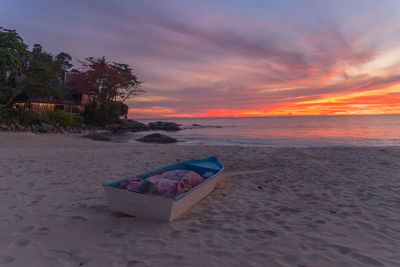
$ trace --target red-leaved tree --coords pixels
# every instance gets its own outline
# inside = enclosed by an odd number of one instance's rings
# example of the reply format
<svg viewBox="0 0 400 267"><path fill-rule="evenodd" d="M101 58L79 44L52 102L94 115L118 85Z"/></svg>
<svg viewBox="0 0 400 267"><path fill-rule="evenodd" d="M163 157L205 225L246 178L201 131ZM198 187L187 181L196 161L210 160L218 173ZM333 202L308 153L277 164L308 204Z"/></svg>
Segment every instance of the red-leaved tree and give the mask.
<svg viewBox="0 0 400 267"><path fill-rule="evenodd" d="M136 96L144 92L140 87L141 82L138 79L132 72L133 71L127 64L115 63L116 62L111 63L106 60L105 57L95 59L91 57L79 62L83 65L79 75L74 80L78 90L80 93L85 94L89 97L90 106L92 110L96 108L99 103L110 103L118 101L124 102L127 99L131 97Z"/></svg>

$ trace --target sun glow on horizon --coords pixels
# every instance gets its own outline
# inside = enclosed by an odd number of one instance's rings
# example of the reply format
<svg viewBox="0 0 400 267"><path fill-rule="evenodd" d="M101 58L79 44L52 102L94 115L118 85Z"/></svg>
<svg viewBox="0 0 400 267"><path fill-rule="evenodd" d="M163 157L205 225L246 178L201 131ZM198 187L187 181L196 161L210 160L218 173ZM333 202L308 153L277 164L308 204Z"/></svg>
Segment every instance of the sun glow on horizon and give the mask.
<svg viewBox="0 0 400 267"><path fill-rule="evenodd" d="M312 99L305 100L304 97L293 98L292 101L287 101L271 105L266 105L262 107L245 109L235 108L210 108L203 112L186 113L176 109L160 106L154 106L146 109L140 108L132 108L128 110L135 117L154 117L154 116L170 118L213 117L249 117L272 116L301 116L324 115L369 115L400 114L400 84L394 83L388 83L386 88L381 89L371 86L371 90L352 92L335 93L317 96Z"/></svg>

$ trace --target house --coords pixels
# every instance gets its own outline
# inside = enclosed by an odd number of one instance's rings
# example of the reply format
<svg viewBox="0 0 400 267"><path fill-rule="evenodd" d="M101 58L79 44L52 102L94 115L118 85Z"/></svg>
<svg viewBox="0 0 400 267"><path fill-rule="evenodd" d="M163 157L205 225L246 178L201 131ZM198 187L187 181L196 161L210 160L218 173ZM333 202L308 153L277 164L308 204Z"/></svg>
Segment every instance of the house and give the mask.
<svg viewBox="0 0 400 267"><path fill-rule="evenodd" d="M86 106L90 105L90 100L88 95L80 93L76 88L72 88L61 100L55 98L43 97L33 98L29 99L26 103L19 101L13 104L17 107L28 109L34 112L40 112L38 113L47 112L53 112L58 110L62 110L71 113L78 114L84 112ZM64 76L64 85L74 86L74 82L76 77L78 77L79 73L70 72L66 72Z"/></svg>
<svg viewBox="0 0 400 267"><path fill-rule="evenodd" d="M60 101L55 99L32 98L34 99L30 99L29 104L29 110L30 110L34 112L53 112L59 110L63 110L67 112L72 113L78 114L84 111L85 107L85 106L80 104L73 101L68 101L64 100Z"/></svg>

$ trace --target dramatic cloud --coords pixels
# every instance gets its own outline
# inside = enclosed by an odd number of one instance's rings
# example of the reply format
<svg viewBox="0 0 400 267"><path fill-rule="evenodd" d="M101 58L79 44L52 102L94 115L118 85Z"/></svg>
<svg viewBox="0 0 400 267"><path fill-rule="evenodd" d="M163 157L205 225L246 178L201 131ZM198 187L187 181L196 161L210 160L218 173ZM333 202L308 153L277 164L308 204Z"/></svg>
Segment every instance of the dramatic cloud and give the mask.
<svg viewBox="0 0 400 267"><path fill-rule="evenodd" d="M400 4L396 1L339 0L335 1L182 1L63 1L33 1L5 0L0 5L0 16L4 27L16 29L28 44L40 43L53 54L64 50L77 59L91 56L98 57L105 56L111 60L130 64L142 81L146 94L129 101L131 118L145 118L183 116L245 116L339 114L383 114L400 112L400 49L398 45L400 38Z"/></svg>

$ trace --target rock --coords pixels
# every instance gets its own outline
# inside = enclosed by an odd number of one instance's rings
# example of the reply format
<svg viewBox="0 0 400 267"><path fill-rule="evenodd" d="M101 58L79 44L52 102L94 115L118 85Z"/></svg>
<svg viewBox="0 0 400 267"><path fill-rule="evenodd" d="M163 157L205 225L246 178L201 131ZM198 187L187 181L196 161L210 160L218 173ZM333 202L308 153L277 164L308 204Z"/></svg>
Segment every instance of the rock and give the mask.
<svg viewBox="0 0 400 267"><path fill-rule="evenodd" d="M149 127L145 124L131 119L129 119L125 121L124 126L128 129L132 131L136 131L147 130L148 128Z"/></svg>
<svg viewBox="0 0 400 267"><path fill-rule="evenodd" d="M104 128L107 130L113 133L114 134L118 134L125 133L127 130L125 126L120 124L111 124L113 125L108 125Z"/></svg>
<svg viewBox="0 0 400 267"><path fill-rule="evenodd" d="M12 122L9 127L10 131L15 131L16 129L14 124Z"/></svg>
<svg viewBox="0 0 400 267"><path fill-rule="evenodd" d="M24 132L28 130L23 126L21 125L16 125L16 127L15 125L16 131L23 131Z"/></svg>
<svg viewBox="0 0 400 267"><path fill-rule="evenodd" d="M193 127L200 127L202 125L196 124L192 124Z"/></svg>
<svg viewBox="0 0 400 267"><path fill-rule="evenodd" d="M177 140L173 138L163 134L155 133L156 134L151 134L135 140L138 141L143 142L158 143L172 143L177 142Z"/></svg>
<svg viewBox="0 0 400 267"><path fill-rule="evenodd" d="M44 133L48 132L47 131L47 124L45 123L41 123L41 125L39 131L39 132Z"/></svg>
<svg viewBox="0 0 400 267"><path fill-rule="evenodd" d="M34 132L38 132L40 129L40 125L34 124L32 124L31 127L31 131Z"/></svg>
<svg viewBox="0 0 400 267"><path fill-rule="evenodd" d="M56 132L56 128L54 126L47 124L43 122L44 123L41 123L40 127L39 132L44 133L51 133Z"/></svg>
<svg viewBox="0 0 400 267"><path fill-rule="evenodd" d="M155 122L152 122L148 124L148 128L154 130L159 130L176 131L181 130L181 129L177 123L171 122L166 122L159 121Z"/></svg>
<svg viewBox="0 0 400 267"><path fill-rule="evenodd" d="M3 123L1 124L0 125L0 130L6 131L10 131L9 127L5 124Z"/></svg>
<svg viewBox="0 0 400 267"><path fill-rule="evenodd" d="M100 141L111 141L111 139L105 136L98 134L90 134L82 136L85 138L89 138L93 140Z"/></svg>

